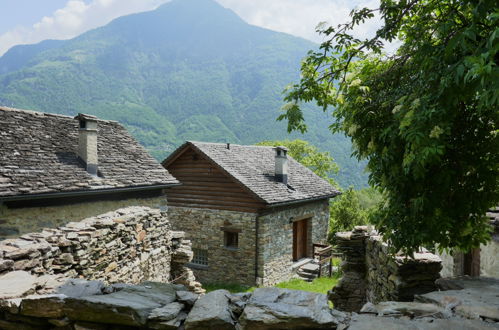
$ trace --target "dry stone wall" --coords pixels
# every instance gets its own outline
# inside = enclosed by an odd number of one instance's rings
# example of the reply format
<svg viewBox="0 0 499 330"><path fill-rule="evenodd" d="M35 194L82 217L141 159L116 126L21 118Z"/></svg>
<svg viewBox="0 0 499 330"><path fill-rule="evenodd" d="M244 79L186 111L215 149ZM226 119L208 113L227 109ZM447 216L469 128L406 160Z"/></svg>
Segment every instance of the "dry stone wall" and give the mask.
<svg viewBox="0 0 499 330"><path fill-rule="evenodd" d="M441 264L441 259L437 256L426 251L416 252L413 259L402 255L391 255L388 250L388 245L374 232L369 232L366 226L358 226L352 232L337 233L338 249L343 252L344 258L342 265L343 277L338 285L330 291L329 296L337 309L348 311L359 311L365 302L377 303L381 301L413 301L414 295L430 292L437 289L435 282L440 276Z"/></svg>
<svg viewBox="0 0 499 330"><path fill-rule="evenodd" d="M24 234L41 231L44 228L55 228L63 226L70 222L75 222L122 208L133 206L143 206L165 210L167 209L167 201L165 196L145 198L134 198L115 200L106 200L55 206L25 207L19 208L10 208L5 205L0 203L0 240L8 238L14 238Z"/></svg>
<svg viewBox="0 0 499 330"><path fill-rule="evenodd" d="M122 282L129 283L138 283L145 280L168 282L175 278L189 280L187 284L194 290L200 290L200 284L194 281L192 275L183 265L193 257L189 241L184 239L184 233L172 231L166 213L162 210L145 207L128 207L77 222L71 222L62 227L54 229L45 229L38 233L25 234L18 238L0 241L0 274L13 271L26 271L36 276L57 275L64 278L79 277L91 280L100 280L110 283Z"/></svg>

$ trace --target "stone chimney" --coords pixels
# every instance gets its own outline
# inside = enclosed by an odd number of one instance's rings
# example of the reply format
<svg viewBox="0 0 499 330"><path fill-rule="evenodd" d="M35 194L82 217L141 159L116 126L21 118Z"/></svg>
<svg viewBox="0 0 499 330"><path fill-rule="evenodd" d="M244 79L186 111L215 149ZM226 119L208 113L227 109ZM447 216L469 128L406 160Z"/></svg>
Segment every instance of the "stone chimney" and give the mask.
<svg viewBox="0 0 499 330"><path fill-rule="evenodd" d="M87 172L93 175L97 175L98 167L97 137L97 117L85 114L80 113L74 118L79 120L79 132L78 155L85 164Z"/></svg>
<svg viewBox="0 0 499 330"><path fill-rule="evenodd" d="M287 148L282 146L279 146L275 148L276 152L275 157L275 175L276 181L281 182L285 184L287 184L288 180L288 164L287 153L288 149Z"/></svg>

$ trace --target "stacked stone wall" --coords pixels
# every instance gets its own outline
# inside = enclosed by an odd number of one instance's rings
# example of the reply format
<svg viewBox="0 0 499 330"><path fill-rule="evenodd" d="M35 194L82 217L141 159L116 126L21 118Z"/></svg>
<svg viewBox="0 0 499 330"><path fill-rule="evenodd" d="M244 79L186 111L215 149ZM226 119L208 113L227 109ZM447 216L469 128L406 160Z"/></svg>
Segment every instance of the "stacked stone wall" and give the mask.
<svg viewBox="0 0 499 330"><path fill-rule="evenodd" d="M190 242L184 239L184 233L171 231L166 212L146 207L128 207L77 222L71 222L62 227L51 229L47 228L38 233L25 234L18 238L0 241L0 273L15 271L26 271L36 276L51 275L58 275L65 278L78 277L93 280L102 280L109 283L123 282L128 283L138 283L145 280L168 282L172 280L172 273L183 279L192 279L191 274L186 274L183 265L192 258ZM192 289L199 288L199 284L192 281L190 285Z"/></svg>
<svg viewBox="0 0 499 330"><path fill-rule="evenodd" d="M259 228L259 257L258 261L259 269L259 285L273 285L279 282L288 280L295 274L292 268L293 262L293 223L294 219L300 219L306 216L310 216L308 227L308 255L312 257L312 243L326 243L329 221L329 204L327 199L316 202L289 206L279 209L258 218Z"/></svg>
<svg viewBox="0 0 499 330"><path fill-rule="evenodd" d="M118 209L131 206L144 206L166 210L167 206L167 201L165 195L160 197L142 198L135 198L106 201L98 201L55 206L26 207L20 208L10 208L0 203L0 240L8 238L14 238L24 234L41 231L44 228L55 228L63 226L70 222L80 221L86 218L95 216Z"/></svg>
<svg viewBox="0 0 499 330"><path fill-rule="evenodd" d="M255 259L256 251L255 246L256 234L255 221L256 213L237 212L233 211L180 207L169 207L169 218L175 230L185 231L187 239L191 240L193 249L205 251L207 255L207 265L191 263L189 265L198 280L204 283L233 283L249 285L255 285ZM226 247L224 240L224 229L236 231L238 235L238 248Z"/></svg>
<svg viewBox="0 0 499 330"><path fill-rule="evenodd" d="M435 282L440 276L441 264L441 259L437 256L426 251L415 253L413 259L399 254L395 255L389 253L388 245L374 232L369 232L367 227L358 226L352 232L337 233L338 248L344 255L341 266L343 273L340 283L329 292L329 297L337 309L348 311L359 311L366 302L376 303L382 301L413 301L414 295L430 292L437 289Z"/></svg>

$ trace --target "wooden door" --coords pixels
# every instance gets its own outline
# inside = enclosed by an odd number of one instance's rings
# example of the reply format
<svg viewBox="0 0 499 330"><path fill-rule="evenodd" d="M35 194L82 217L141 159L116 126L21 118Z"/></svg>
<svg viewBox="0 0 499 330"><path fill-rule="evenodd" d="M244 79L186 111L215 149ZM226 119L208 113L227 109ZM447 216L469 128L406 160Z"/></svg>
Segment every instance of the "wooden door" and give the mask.
<svg viewBox="0 0 499 330"><path fill-rule="evenodd" d="M308 242L308 219L304 219L306 220L297 221L293 223L293 258L295 261L308 256L307 252Z"/></svg>
<svg viewBox="0 0 499 330"><path fill-rule="evenodd" d="M467 275L475 277L476 276L480 276L480 248L476 248L472 250L464 255L464 264L463 275Z"/></svg>

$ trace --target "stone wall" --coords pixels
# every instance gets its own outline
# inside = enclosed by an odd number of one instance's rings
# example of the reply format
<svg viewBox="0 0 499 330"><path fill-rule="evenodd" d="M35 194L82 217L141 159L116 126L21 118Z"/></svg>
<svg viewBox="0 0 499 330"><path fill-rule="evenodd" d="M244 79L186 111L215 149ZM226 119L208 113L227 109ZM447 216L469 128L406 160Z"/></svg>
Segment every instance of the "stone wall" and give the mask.
<svg viewBox="0 0 499 330"><path fill-rule="evenodd" d="M202 250L207 253L207 266L193 263L189 264L197 279L204 283L213 283L220 282L253 285L270 285L290 279L294 273L292 268L293 260L292 256L293 240L293 219L305 216L310 216L309 233L309 255L312 255L312 243L326 242L327 237L329 210L328 200L324 201L286 206L274 210L270 208L264 216L253 213L182 207L169 207L169 218L174 229L184 231L187 239L191 240L194 251ZM231 248L225 247L224 236L224 230L234 230L238 232L238 248ZM255 263L258 248L258 279ZM256 245L256 229L258 225L258 245Z"/></svg>
<svg viewBox="0 0 499 330"><path fill-rule="evenodd" d="M382 301L412 301L415 294L422 294L436 290L435 280L440 277L439 273L441 269L441 259L437 256L426 251L414 254L414 259L401 255L390 255L388 247L375 232L369 232L366 226L358 226L352 232L337 233L338 249L344 254L344 259L341 265L343 276L339 284L330 291L329 296L337 309L348 311L359 311L365 302L376 303Z"/></svg>
<svg viewBox="0 0 499 330"><path fill-rule="evenodd" d="M167 202L165 195L160 197L144 198L135 198L107 201L99 201L80 203L58 206L29 207L21 208L9 208L4 204L0 203L0 240L7 238L17 237L23 234L40 231L44 228L56 228L64 225L70 222L79 221L86 218L95 216L121 208L129 206L146 206L166 210Z"/></svg>
<svg viewBox="0 0 499 330"><path fill-rule="evenodd" d="M184 279L193 279L183 268L183 264L189 261L192 255L189 241L183 239L184 233L171 231L166 212L146 207L128 207L77 222L71 222L62 227L54 229L46 229L38 233L25 234L18 238L0 241L0 273L23 270L38 276L51 275L59 275L63 277L81 277L87 279L103 280L109 283L123 282L128 283L138 283L145 280L165 282L173 280L172 275L175 271L177 277ZM201 286L193 281L190 285L194 290Z"/></svg>
<svg viewBox="0 0 499 330"><path fill-rule="evenodd" d="M316 202L286 206L267 214L258 217L259 235L259 256L258 263L259 269L258 273L260 285L273 285L279 282L289 280L294 274L292 269L293 259L293 220L310 216L308 228L308 255L312 257L312 243L325 243L327 239L329 220L329 204L327 199Z"/></svg>
<svg viewBox="0 0 499 330"><path fill-rule="evenodd" d="M274 288L257 288L253 293L240 293L232 294L225 290L217 290L201 296L187 291L185 287L168 283L145 282L138 285L106 285L102 282L77 280L72 279L50 294L25 296L18 298L3 299L0 288L0 328L9 330L32 329L123 330L140 329L176 329L197 330L212 329L223 330L286 329L328 329L345 328L346 315L329 307L326 295L303 291ZM9 285L9 279L0 277L0 286Z"/></svg>
<svg viewBox="0 0 499 330"><path fill-rule="evenodd" d="M499 278L499 225L492 236L492 240L486 244L480 244L480 276ZM463 270L463 253L458 251L451 253L443 252L439 255L441 258L443 267L441 273L442 277L448 277L464 275Z"/></svg>
<svg viewBox="0 0 499 330"><path fill-rule="evenodd" d="M236 283L250 285L255 285L255 241L256 237L255 226L256 214L223 210L217 210L181 207L169 207L169 219L174 229L184 231L187 239L191 240L194 251L203 250L207 255L207 265L189 264L197 279L204 283ZM238 248L225 247L224 236L224 229L238 231Z"/></svg>

